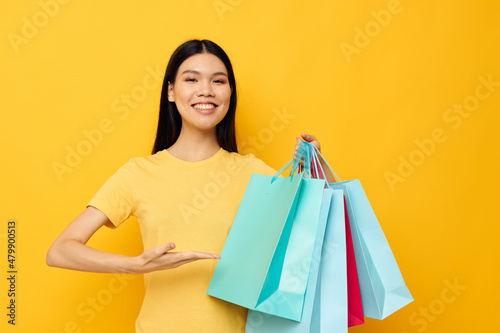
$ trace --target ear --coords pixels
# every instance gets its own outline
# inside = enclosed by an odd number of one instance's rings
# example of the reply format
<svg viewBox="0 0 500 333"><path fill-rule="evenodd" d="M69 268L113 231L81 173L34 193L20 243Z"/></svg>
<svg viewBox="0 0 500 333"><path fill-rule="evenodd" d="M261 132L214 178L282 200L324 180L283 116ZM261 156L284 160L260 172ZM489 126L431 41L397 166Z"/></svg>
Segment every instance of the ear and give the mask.
<svg viewBox="0 0 500 333"><path fill-rule="evenodd" d="M173 87L174 87L169 81L168 83L168 101L171 102L175 102L174 97Z"/></svg>

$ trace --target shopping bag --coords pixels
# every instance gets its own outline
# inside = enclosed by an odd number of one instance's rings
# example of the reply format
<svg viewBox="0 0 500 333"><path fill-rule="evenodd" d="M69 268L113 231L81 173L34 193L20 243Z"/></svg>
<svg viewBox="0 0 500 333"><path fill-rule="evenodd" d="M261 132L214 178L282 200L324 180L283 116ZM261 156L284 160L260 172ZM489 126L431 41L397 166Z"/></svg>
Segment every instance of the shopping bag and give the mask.
<svg viewBox="0 0 500 333"><path fill-rule="evenodd" d="M318 224L325 182L317 179L304 179L303 174L275 179L268 176L253 174L251 178L229 233L208 289L207 294L247 308L297 321L301 319L308 276L289 278L293 272L304 269L309 273L310 266L303 264L311 262Z"/></svg>
<svg viewBox="0 0 500 333"><path fill-rule="evenodd" d="M348 303L348 327L356 326L364 323L364 319L362 302L354 251L352 239L352 235L350 227L346 204L344 199L345 220L346 236L347 271ZM310 173L311 177L314 178L324 179L325 177L316 152L311 144L300 143L296 153L302 158L302 164L298 167L301 172L303 169L305 174Z"/></svg>
<svg viewBox="0 0 500 333"><path fill-rule="evenodd" d="M347 332L348 326L348 282L345 216L343 191L336 190L332 190L332 205L330 211L323 247L319 278L320 284L316 291L315 305L313 309L313 316L320 317L312 321L315 325L311 332Z"/></svg>
<svg viewBox="0 0 500 333"><path fill-rule="evenodd" d="M334 332L338 333L347 332L347 276L345 224L343 191L326 188L323 197L317 235L307 285L303 313L302 322L295 322L282 318L249 310L247 318L246 333L305 333Z"/></svg>
<svg viewBox="0 0 500 333"><path fill-rule="evenodd" d="M348 327L351 327L364 324L364 315L361 294L357 270L354 250L352 238L352 234L348 215L346 202L344 197L345 226L346 240L347 273L348 304Z"/></svg>
<svg viewBox="0 0 500 333"><path fill-rule="evenodd" d="M332 184L334 188L343 189L345 193L348 213L352 229L353 242L363 305L364 316L377 319L383 319L413 301L412 297L404 281L391 249L369 202L359 180L352 180Z"/></svg>
<svg viewBox="0 0 500 333"><path fill-rule="evenodd" d="M394 256L380 225L359 180L340 181L330 184L334 189L342 189L344 192L351 229L363 307L364 316L376 319L383 319L413 301L412 297L404 281ZM316 166L316 171L320 176L325 174L319 162L320 151L313 145L305 142L300 142L300 149L310 151L312 163ZM328 166L335 177L339 179L329 165Z"/></svg>

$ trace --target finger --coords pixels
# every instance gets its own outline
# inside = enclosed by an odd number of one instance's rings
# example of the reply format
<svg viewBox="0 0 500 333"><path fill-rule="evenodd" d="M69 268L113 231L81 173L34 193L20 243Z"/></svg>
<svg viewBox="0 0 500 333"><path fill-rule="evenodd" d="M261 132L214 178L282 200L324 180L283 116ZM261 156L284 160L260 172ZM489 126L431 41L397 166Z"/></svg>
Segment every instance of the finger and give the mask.
<svg viewBox="0 0 500 333"><path fill-rule="evenodd" d="M187 260L183 260L176 262L175 262L171 264L171 268L175 268L186 264L200 260L201 259L185 259Z"/></svg>
<svg viewBox="0 0 500 333"><path fill-rule="evenodd" d="M313 135L307 134L305 133L301 133L301 137L306 141L308 142L317 141L316 137Z"/></svg>
<svg viewBox="0 0 500 333"><path fill-rule="evenodd" d="M157 257L162 255L175 248L175 244L173 243L167 243L162 245L146 250L143 254L148 256L149 257Z"/></svg>
<svg viewBox="0 0 500 333"><path fill-rule="evenodd" d="M177 254L179 258L178 260L189 260L208 259L220 259L220 255L212 253L203 252L197 251L187 251L185 252L179 252L175 254Z"/></svg>
<svg viewBox="0 0 500 333"><path fill-rule="evenodd" d="M313 144L319 150L321 150L319 141L317 139L314 135L307 134L305 133L301 133L302 138L306 141Z"/></svg>
<svg viewBox="0 0 500 333"><path fill-rule="evenodd" d="M157 247L156 249L156 253L161 255L167 253L167 252L172 250L175 249L175 243L171 242L170 242L163 245Z"/></svg>
<svg viewBox="0 0 500 333"><path fill-rule="evenodd" d="M184 260L173 263L171 267L174 268L176 268L183 265L197 260L198 259L191 259L189 260Z"/></svg>
<svg viewBox="0 0 500 333"><path fill-rule="evenodd" d="M154 260L163 256L169 252L167 251L169 251L175 248L175 244L170 242L162 245L145 251L141 256L146 262L148 262Z"/></svg>

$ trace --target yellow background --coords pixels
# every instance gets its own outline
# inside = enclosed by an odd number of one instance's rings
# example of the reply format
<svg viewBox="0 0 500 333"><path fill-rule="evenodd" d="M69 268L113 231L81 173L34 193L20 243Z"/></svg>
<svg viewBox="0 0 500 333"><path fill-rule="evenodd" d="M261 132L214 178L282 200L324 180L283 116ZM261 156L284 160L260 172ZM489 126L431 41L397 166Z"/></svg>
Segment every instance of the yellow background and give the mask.
<svg viewBox="0 0 500 333"><path fill-rule="evenodd" d="M1 278L1 330L11 332L132 332L143 294L142 277L129 280L109 274L82 273L46 267L45 254L52 241L82 209L105 180L130 157L148 155L153 144L161 88L148 72L163 71L170 55L179 44L191 38L209 38L221 45L232 59L239 87L238 138L246 152L252 152L277 169L290 159L295 137L303 131L317 135L327 158L342 180L360 178L416 301L382 321L368 319L365 325L349 330L353 332L468 332L495 331L498 308L499 245L498 172L498 133L500 97L500 7L497 1L431 0L310 1L217 0L202 1L85 1L25 0L21 2L2 2L0 25L1 73L1 188L0 231L2 276L7 275L7 221L17 221L17 326L7 325L7 278ZM142 250L138 226L133 219L117 230L100 230L89 243L99 249L137 256ZM78 148L86 154L57 176L53 166L66 164L68 149ZM89 146L85 133L94 133L94 144ZM100 137L95 130L102 125L107 132ZM121 98L136 96L127 107ZM489 78L495 83L487 87L480 82ZM452 108L466 110L461 117Z"/></svg>

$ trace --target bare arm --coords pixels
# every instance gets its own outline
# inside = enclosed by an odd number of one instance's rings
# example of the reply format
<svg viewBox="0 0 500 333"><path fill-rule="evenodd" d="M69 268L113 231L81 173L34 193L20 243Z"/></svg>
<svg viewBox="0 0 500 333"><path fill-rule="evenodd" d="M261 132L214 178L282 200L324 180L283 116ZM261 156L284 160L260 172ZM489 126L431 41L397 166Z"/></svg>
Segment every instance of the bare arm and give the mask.
<svg viewBox="0 0 500 333"><path fill-rule="evenodd" d="M167 252L175 248L175 243L167 243L158 247L147 250L139 256L133 257L101 251L85 245L93 234L104 225L111 223L104 213L93 207L89 206L78 216L72 222L57 238L47 252L46 263L51 266L83 271L109 273L145 273L157 270L172 268L200 259L221 259L217 254L194 251L182 252Z"/></svg>

